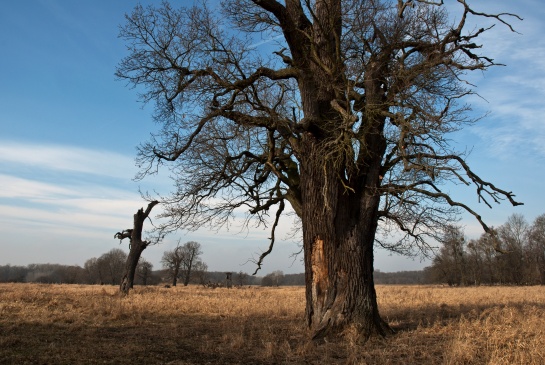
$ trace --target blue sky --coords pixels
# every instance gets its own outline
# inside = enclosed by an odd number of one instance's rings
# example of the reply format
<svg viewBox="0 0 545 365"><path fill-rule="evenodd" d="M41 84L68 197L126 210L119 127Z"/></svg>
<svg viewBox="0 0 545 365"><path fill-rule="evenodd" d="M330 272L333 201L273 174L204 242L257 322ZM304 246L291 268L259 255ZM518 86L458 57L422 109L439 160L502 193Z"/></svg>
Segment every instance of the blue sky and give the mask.
<svg viewBox="0 0 545 365"><path fill-rule="evenodd" d="M123 23L125 13L130 13L135 3L130 1L11 0L1 3L0 15L0 200L0 264L25 265L31 263L83 264L86 260L118 247L127 250L126 244L113 239L114 232L130 227L134 212L145 204L139 196L138 189L169 192L167 174L140 182L133 182L135 149L157 126L151 121L150 108L138 104L136 92L114 78L115 67L126 53L123 41L117 38L119 25ZM500 26L483 38L489 55L508 66L470 76L482 98L470 99L477 114L491 113L479 124L454 135L460 149L472 150L469 161L482 177L507 190L512 190L525 205L515 208L503 203L492 210L478 203L473 191L453 188L453 192L478 211L490 225L500 225L513 213L523 214L529 222L545 211L543 188L545 157L545 61L545 3L539 0L493 1L494 10L513 12L523 16L524 22L513 21L520 34L515 34ZM244 262L266 249L268 232L260 229L241 232L235 227L229 231L211 232L205 230L168 237L162 245L148 248L142 255L158 268L162 252L174 247L178 237L183 241L196 240L203 245L204 259L212 270L253 271L254 266ZM265 262L263 274L277 269L286 272L302 272L302 265L290 256L299 249L290 238L279 242L274 252ZM376 268L385 271L420 269L427 263L377 251ZM478 224L467 216L463 221L468 237L475 238L482 234ZM287 223L282 229L281 239L291 229Z"/></svg>

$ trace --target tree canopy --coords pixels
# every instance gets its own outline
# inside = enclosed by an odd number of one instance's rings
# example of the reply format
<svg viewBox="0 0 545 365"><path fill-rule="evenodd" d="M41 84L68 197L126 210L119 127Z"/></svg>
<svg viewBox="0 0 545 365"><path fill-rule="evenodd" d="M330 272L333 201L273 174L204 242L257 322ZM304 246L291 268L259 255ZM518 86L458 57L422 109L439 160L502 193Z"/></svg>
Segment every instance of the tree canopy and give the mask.
<svg viewBox="0 0 545 365"><path fill-rule="evenodd" d="M163 125L162 131L139 148L140 177L155 172L165 161L171 161L177 190L169 197L166 213L175 228L196 228L208 223L223 224L239 207L247 207L249 212L260 219L275 205L282 212L286 200L300 217L301 209L298 163L301 135L307 131L318 131L331 147L331 159L342 168L336 172L347 190L354 190L359 176L365 173L366 151L375 134L366 122L366 115L377 113L386 119L380 132L387 146L381 162L381 220L403 231L407 237L418 240L448 222L460 208L471 213L487 228L480 215L463 202L454 201L442 187L442 182L451 181L474 186L479 197L487 204L506 198L515 206L514 195L480 178L466 163L462 153L451 146L447 134L475 121L460 99L474 92L463 77L468 70L484 70L496 64L494 60L480 54L476 38L493 27L465 30L470 15L492 17L510 27L506 19L514 14L489 15L472 10L465 1L459 1L462 16L455 23L445 9L432 2L399 2L355 0L335 2L341 15L338 24L330 24L317 14L318 10L332 12L326 8L327 1L259 1L237 0L223 2L222 11L204 6L174 8L166 2L159 8L137 6L120 34L128 41L130 53L119 65L117 76L145 89L141 100L156 103L155 119ZM336 114L331 123L302 113L302 96L297 84L302 82L309 62L337 83L327 101ZM332 27L341 27L340 39L330 39L332 65L327 65L318 52L319 39L312 40L313 33L328 34ZM380 66L381 78L369 80L368 72ZM265 35L264 47L258 44L256 33ZM366 100L378 91L372 88L379 88L380 100ZM381 242L390 249L402 249L399 245ZM298 12L297 22L287 15Z"/></svg>

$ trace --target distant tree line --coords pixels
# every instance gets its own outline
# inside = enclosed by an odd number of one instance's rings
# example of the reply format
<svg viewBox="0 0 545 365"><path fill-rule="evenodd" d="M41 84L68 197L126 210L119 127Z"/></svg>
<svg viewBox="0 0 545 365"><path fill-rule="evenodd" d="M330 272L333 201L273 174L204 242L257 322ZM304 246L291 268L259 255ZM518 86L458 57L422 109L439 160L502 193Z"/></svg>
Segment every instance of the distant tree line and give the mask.
<svg viewBox="0 0 545 365"><path fill-rule="evenodd" d="M508 218L506 223L492 230L494 234L484 234L478 239L467 240L461 227L452 226L445 229L440 247L430 266L421 271L382 272L375 269L374 276L376 284L419 284L440 283L454 286L463 285L545 285L545 214L536 218L532 224L528 223L522 215L515 214ZM83 266L54 264L31 264L26 266L0 265L0 282L22 282L120 285L127 254L122 249L115 248L100 256L88 259ZM189 284L226 283L226 272L208 272L208 267L200 257L202 253L200 244L191 241L170 251L165 251L162 261L163 269L154 271L152 263L141 257L138 263L135 279L136 285L155 285L161 283L175 284L179 278L185 285ZM278 270L261 277L249 275L241 271L231 273L232 286L258 285L265 286L296 286L305 284L305 274L286 274Z"/></svg>
<svg viewBox="0 0 545 365"><path fill-rule="evenodd" d="M283 272L284 271L276 270L278 271L273 271L273 272L264 276L261 281L261 285L264 286L273 286L288 285L290 284L285 283L285 276ZM302 285L298 283L294 285ZM304 286L304 280L303 282L302 286L303 284Z"/></svg>
<svg viewBox="0 0 545 365"><path fill-rule="evenodd" d="M426 284L427 282L424 271L410 271L388 272L382 272L379 270L375 270L374 275L375 283L381 285L391 284L400 285L411 285Z"/></svg>
<svg viewBox="0 0 545 365"><path fill-rule="evenodd" d="M117 248L97 258L93 258L86 261L84 267L75 265L45 264L32 264L25 266L4 265L0 267L0 282L26 282L49 283L118 285L122 274L123 268ZM232 279L233 286L259 285L264 286L303 286L305 282L305 273L291 274L283 274L281 270L262 276L256 276L240 271L233 272ZM375 280L377 284L401 284L405 285L429 283L426 271L411 271L387 272L375 271ZM136 285L143 285L172 284L172 276L168 269L154 270L152 264L141 258L144 264L140 264L136 277ZM189 283L199 285L203 283L203 276L205 283L225 283L227 272L219 271L204 272L191 277Z"/></svg>
<svg viewBox="0 0 545 365"><path fill-rule="evenodd" d="M79 266L72 266L56 264L32 264L25 266L8 265L0 266L0 282L20 282L55 283L79 283L85 280L85 274L84 269Z"/></svg>
<svg viewBox="0 0 545 365"><path fill-rule="evenodd" d="M84 265L86 280L84 283L93 284L98 284L119 285L122 279L127 255L122 249L113 249L97 258L92 258L86 261ZM156 284L160 281L160 277L153 271L153 265L144 258L142 256L138 262L135 277L135 284L140 285L149 285Z"/></svg>
<svg viewBox="0 0 545 365"><path fill-rule="evenodd" d="M6 265L0 266L0 282L41 283L88 284L120 285L123 275L128 253L118 248L114 248L101 256L88 259L82 267L78 265L44 264L32 264L24 266ZM201 259L202 252L200 243L191 241L182 245L178 244L175 249L165 251L161 262L163 267L161 270L153 270L153 265L141 256L136 267L135 280L135 285L156 285L160 283L164 284L175 285L179 278L184 285L192 284L225 283L226 277L226 272L208 272L208 266ZM232 275L232 284L237 286L250 285L260 285L261 277L255 277L241 271Z"/></svg>
<svg viewBox="0 0 545 365"><path fill-rule="evenodd" d="M515 214L509 217L506 223L493 230L493 234L483 234L479 239L467 240L461 227L451 227L445 230L442 242L442 246L433 260L432 265L425 270L426 281L451 285L490 285L494 284L515 285L545 285L545 214L536 218L532 224L528 223L522 215Z"/></svg>
<svg viewBox="0 0 545 365"><path fill-rule="evenodd" d="M92 258L86 261L83 267L76 265L46 264L32 264L25 266L6 265L0 266L0 282L16 282L23 283L27 282L46 283L87 284L119 285L123 272L123 267L126 253L116 248L97 258ZM232 273L232 285L241 287L250 285L273 286L303 286L305 282L305 273L291 274L285 274L281 271L275 271L264 276L256 276L240 271ZM172 285L173 279L171 269L153 270L153 265L141 257L135 279L135 285L156 285L160 283ZM376 283L381 284L421 284L426 282L423 271L416 271L386 272L375 271ZM216 284L225 284L226 272L220 271L201 271L197 269L190 278L188 283L198 285L211 283ZM182 272L180 277L184 277L186 273Z"/></svg>
<svg viewBox="0 0 545 365"><path fill-rule="evenodd" d="M383 285L388 284L407 285L424 284L428 282L424 271L410 271L388 272L382 272L378 270L375 270L374 275L375 283ZM293 274L285 274L281 271L275 271L269 274L268 274L261 278L261 286L301 286L305 285L305 273Z"/></svg>
<svg viewBox="0 0 545 365"><path fill-rule="evenodd" d="M0 282L21 282L79 284L96 284L119 285L123 272L127 253L120 249L115 248L97 258L95 257L90 259L85 262L83 267L77 265L45 264L31 264L24 266L18 266L6 265L0 266ZM142 257L139 261L135 278L136 284L141 285L150 285L159 283L161 279L159 273L153 270L153 265Z"/></svg>

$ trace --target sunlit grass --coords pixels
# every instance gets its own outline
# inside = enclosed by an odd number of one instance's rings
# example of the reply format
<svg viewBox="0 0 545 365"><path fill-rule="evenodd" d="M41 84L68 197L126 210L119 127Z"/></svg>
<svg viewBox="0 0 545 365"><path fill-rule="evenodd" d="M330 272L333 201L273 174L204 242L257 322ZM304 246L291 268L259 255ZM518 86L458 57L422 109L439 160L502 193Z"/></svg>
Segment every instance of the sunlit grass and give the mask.
<svg viewBox="0 0 545 365"><path fill-rule="evenodd" d="M373 339L363 345L347 339L318 345L309 342L304 320L304 289L296 287L278 288L210 289L199 287L138 287L127 297L117 296L117 288L107 286L18 284L0 284L0 363L90 364L94 363L199 364L331 364L545 364L545 290L541 287L499 287L449 288L425 286L378 286L377 290L381 314L398 333L385 339Z"/></svg>

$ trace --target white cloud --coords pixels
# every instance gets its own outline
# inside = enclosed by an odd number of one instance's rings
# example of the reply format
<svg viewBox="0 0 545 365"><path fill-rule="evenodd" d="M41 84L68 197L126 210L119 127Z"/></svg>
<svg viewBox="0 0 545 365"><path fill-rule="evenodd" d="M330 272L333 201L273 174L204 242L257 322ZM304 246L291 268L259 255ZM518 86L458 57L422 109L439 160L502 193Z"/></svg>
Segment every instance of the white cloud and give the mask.
<svg viewBox="0 0 545 365"><path fill-rule="evenodd" d="M0 190L0 198L4 198L23 199L35 201L36 200L50 200L65 196L71 196L75 193L69 189L59 186L21 178L4 174L0 174L0 185L3 187Z"/></svg>
<svg viewBox="0 0 545 365"><path fill-rule="evenodd" d="M21 190L30 189L27 195L24 191L13 192L10 185L4 185L2 198L7 196L13 199L5 199L0 208L0 224L5 224L3 231L12 229L13 225L26 226L26 229L50 230L67 230L72 227L80 231L82 235L86 235L94 231L106 229L119 229L129 228L132 222L132 216L144 203L136 193L131 196L127 194L122 198L116 198L116 190L112 190L108 197L91 196L93 186L86 186L87 197L79 197L74 190L15 178L11 180L19 182L18 186ZM5 180L0 175L0 184ZM33 191L31 187L38 187L40 188Z"/></svg>
<svg viewBox="0 0 545 365"><path fill-rule="evenodd" d="M136 191L125 190L107 187L102 185L83 182L77 185L63 185L61 181L57 184L42 182L14 176L0 174L0 184L3 188L0 192L0 197L10 201L11 206L32 205L33 209L55 211L68 211L72 212L79 211L103 215L125 216L129 213L136 210L138 204L145 204Z"/></svg>
<svg viewBox="0 0 545 365"><path fill-rule="evenodd" d="M64 171L106 176L123 179L128 179L132 178L137 169L134 166L134 159L127 156L109 151L102 151L70 146L49 145L32 143L23 143L8 141L0 141L0 164L10 164L14 166L30 166L38 169L47 170Z"/></svg>
<svg viewBox="0 0 545 365"><path fill-rule="evenodd" d="M81 262L89 257L77 257L79 248L87 246L83 254L100 255L115 242L113 237L115 232L131 227L133 214L141 207L146 205L139 195L136 184L131 181L130 169L133 164L131 159L125 156L107 151L97 151L69 146L50 145L4 141L0 145L0 227L4 238L3 259L9 262L15 259L19 262L22 251L27 262L43 262L44 257L59 257L58 261ZM72 243L74 247L60 253L56 248L63 245L69 248ZM51 251L44 256L49 247ZM155 208L154 213L161 210Z"/></svg>
<svg viewBox="0 0 545 365"><path fill-rule="evenodd" d="M130 222L130 217L124 219L120 217L113 217L106 214L101 216L83 211L76 212L67 210L55 211L48 209L33 208L4 205L0 205L0 223L4 226L2 230L4 232L8 230L37 230L43 234L49 232L73 232L77 231L82 236L86 236L95 232L110 228L119 230L125 226ZM116 232L112 231L112 236Z"/></svg>

